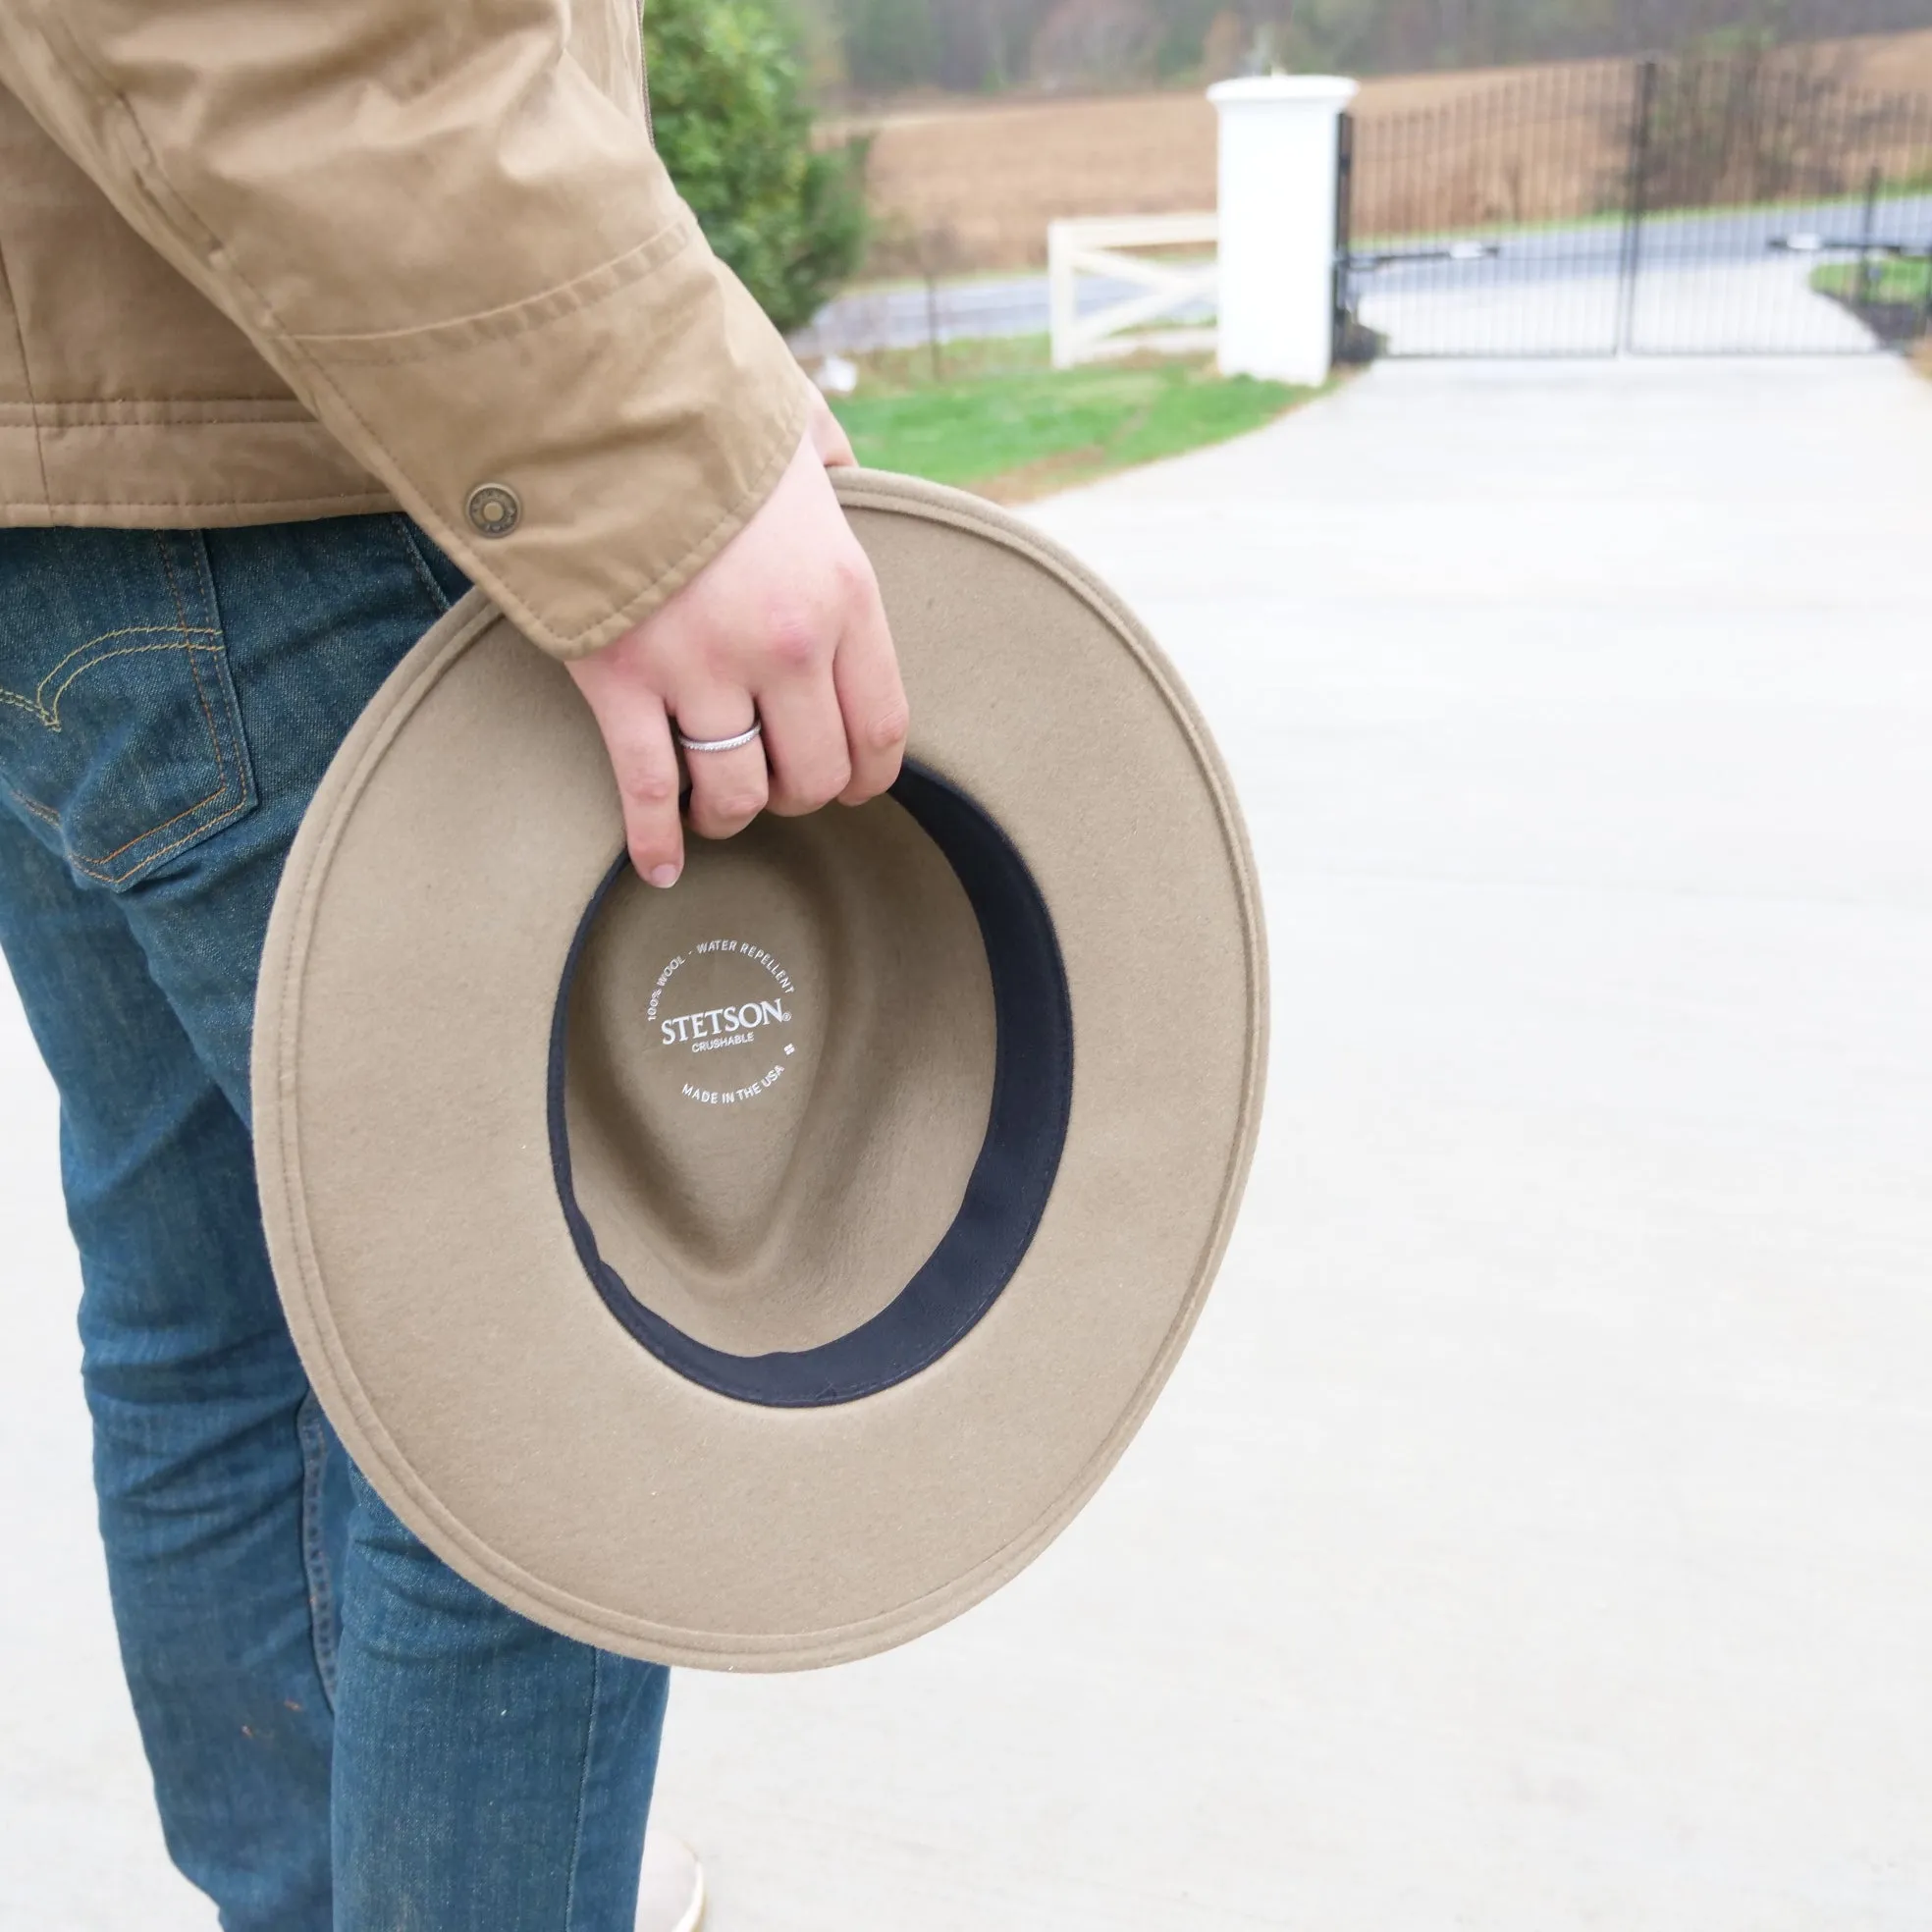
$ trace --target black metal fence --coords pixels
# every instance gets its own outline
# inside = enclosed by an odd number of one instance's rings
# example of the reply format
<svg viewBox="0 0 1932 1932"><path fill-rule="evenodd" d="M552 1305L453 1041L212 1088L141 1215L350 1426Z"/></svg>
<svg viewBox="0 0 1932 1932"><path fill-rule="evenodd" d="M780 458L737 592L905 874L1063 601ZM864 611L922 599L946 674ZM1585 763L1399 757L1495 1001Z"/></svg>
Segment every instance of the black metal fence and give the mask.
<svg viewBox="0 0 1932 1932"><path fill-rule="evenodd" d="M1438 108L1343 120L1336 296L1339 351L1422 355L1852 352L1909 343L1926 334L1932 302L1932 100L1871 92L1847 82L1834 57L1808 49L1594 64L1527 72Z"/></svg>

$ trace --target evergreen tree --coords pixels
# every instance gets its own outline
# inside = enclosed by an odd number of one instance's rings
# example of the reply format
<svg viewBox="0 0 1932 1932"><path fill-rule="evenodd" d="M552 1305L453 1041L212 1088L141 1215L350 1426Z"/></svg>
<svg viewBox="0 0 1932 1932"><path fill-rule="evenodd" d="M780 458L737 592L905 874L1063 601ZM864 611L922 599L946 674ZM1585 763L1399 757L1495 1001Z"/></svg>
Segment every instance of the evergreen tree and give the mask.
<svg viewBox="0 0 1932 1932"><path fill-rule="evenodd" d="M815 149L796 44L770 0L648 0L645 27L655 133L660 153L718 254L732 268L781 330L801 328L861 260L867 240L862 145L827 151Z"/></svg>

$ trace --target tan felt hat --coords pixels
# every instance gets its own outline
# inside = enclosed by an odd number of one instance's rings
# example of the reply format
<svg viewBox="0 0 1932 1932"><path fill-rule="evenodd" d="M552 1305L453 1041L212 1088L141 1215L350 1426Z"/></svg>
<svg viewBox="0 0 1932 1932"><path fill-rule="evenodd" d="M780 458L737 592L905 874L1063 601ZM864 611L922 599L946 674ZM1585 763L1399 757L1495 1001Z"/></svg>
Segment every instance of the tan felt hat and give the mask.
<svg viewBox="0 0 1932 1932"><path fill-rule="evenodd" d="M597 1645L677 1664L778 1671L860 1657L928 1631L1009 1580L1068 1523L1124 1449L1184 1346L1227 1239L1256 1136L1264 1057L1264 958L1258 889L1228 778L1179 680L1132 617L1084 568L1018 520L960 493L857 471L838 490L883 585L915 720L908 771L888 798L694 844L671 890L646 888L624 863L617 794L590 717L567 678L475 593L434 627L386 682L335 760L292 849L260 973L253 1077L258 1168L271 1253L302 1362L353 1458L399 1515L460 1573L530 1618Z"/></svg>

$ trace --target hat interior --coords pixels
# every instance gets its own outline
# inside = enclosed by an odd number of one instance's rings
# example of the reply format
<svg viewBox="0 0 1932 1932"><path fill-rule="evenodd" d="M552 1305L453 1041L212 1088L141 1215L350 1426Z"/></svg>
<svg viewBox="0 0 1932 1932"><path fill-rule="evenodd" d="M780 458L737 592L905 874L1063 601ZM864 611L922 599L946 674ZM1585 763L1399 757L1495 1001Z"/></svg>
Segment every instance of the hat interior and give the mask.
<svg viewBox="0 0 1932 1932"><path fill-rule="evenodd" d="M960 1342L996 1299L1031 1243L1060 1159L1072 1096L1073 1023L1052 920L1018 851L974 799L934 773L910 767L886 799L799 819L762 818L732 841L693 843L681 882L668 893L645 886L619 856L584 913L560 985L552 1040L549 1122L558 1194L589 1280L634 1340L688 1379L737 1400L786 1408L849 1401L907 1379Z"/></svg>

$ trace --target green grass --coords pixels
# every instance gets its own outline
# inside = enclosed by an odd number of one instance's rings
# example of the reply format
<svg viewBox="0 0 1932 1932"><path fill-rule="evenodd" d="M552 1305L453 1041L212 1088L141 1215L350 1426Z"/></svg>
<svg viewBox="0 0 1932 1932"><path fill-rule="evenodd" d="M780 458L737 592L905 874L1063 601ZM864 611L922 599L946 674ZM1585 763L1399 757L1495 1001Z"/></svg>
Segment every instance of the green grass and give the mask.
<svg viewBox="0 0 1932 1932"><path fill-rule="evenodd" d="M1144 357L1060 371L1049 368L1045 337L943 346L937 375L929 350L887 352L862 357L859 392L832 403L863 464L917 474L1008 502L1020 501L1244 433L1265 423L1315 392L1244 377L1222 378L1208 360Z"/></svg>
<svg viewBox="0 0 1932 1932"><path fill-rule="evenodd" d="M1862 298L1875 302L1920 304L1927 300L1928 285L1932 283L1932 261L1874 256L1868 264ZM1860 269L1856 262L1833 262L1817 266L1810 275L1810 287L1823 294L1847 300L1860 295Z"/></svg>

